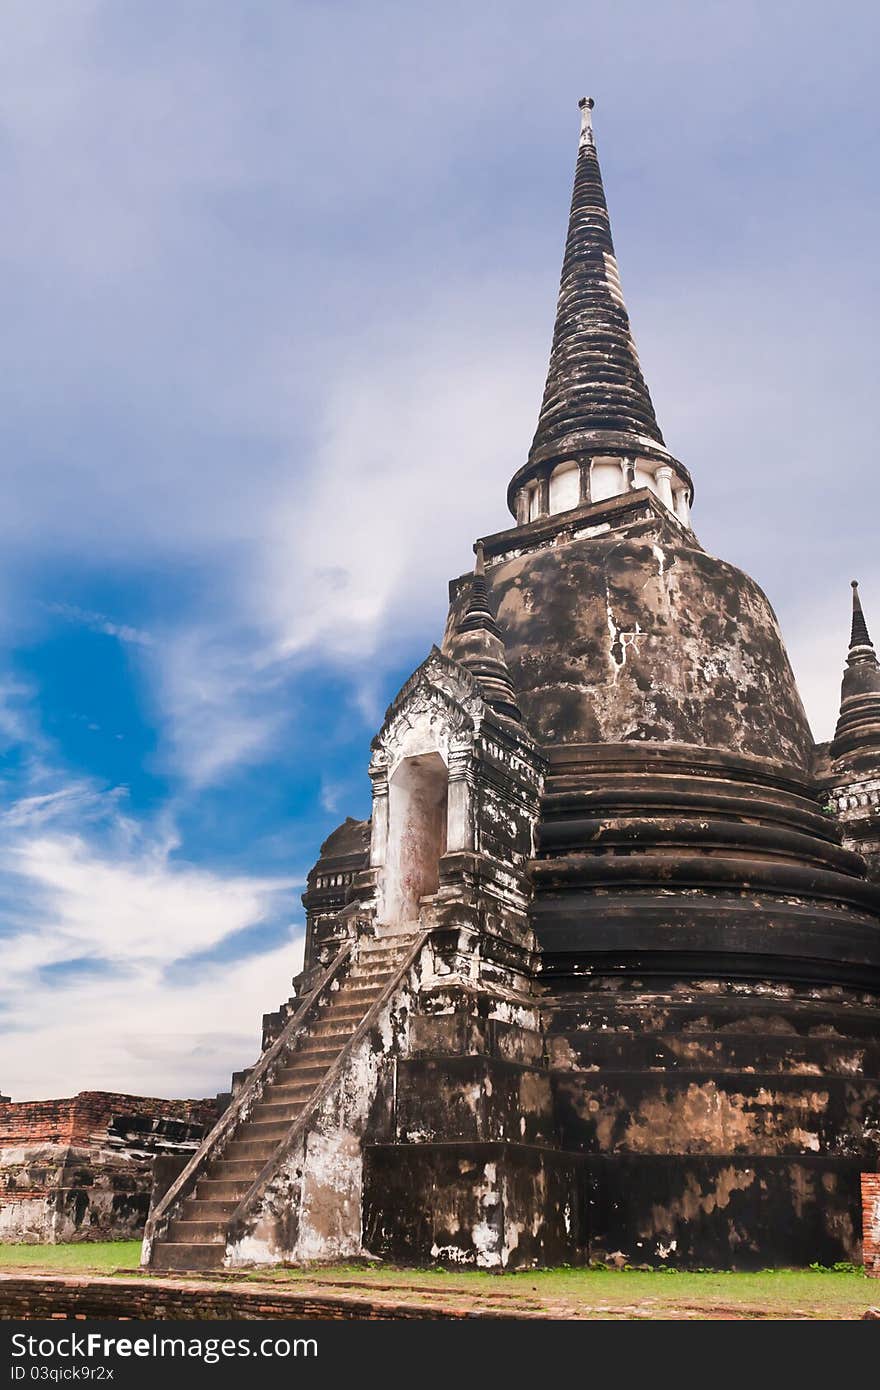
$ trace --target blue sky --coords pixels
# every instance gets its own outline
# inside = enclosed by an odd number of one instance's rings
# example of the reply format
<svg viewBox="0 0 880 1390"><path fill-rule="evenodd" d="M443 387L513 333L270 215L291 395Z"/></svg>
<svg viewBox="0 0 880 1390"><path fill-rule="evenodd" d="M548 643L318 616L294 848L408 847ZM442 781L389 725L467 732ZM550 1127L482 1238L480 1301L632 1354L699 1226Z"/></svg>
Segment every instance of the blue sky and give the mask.
<svg viewBox="0 0 880 1390"><path fill-rule="evenodd" d="M873 3L569 3L234 3L230 0L8 0L0 15L0 292L5 330L0 347L0 753L2 757L0 1089L20 1099L102 1088L169 1096L210 1094L256 1056L260 1015L286 997L301 955L301 884L323 837L344 815L368 812L367 748L386 702L442 630L447 579L468 567L473 537L506 526L505 484L527 452L543 386L577 138L577 97L590 92L623 281L645 371L667 442L696 478L695 526L703 545L755 574L777 608L817 737L833 728L853 574L880 630L876 409L878 293L875 64L880 14Z"/></svg>

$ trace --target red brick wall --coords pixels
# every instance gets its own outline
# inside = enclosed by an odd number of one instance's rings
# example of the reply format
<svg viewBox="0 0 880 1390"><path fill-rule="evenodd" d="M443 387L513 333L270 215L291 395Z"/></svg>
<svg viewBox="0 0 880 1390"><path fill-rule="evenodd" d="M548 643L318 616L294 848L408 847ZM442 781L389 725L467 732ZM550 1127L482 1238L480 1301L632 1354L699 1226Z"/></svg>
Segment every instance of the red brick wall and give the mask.
<svg viewBox="0 0 880 1390"><path fill-rule="evenodd" d="M436 1297L423 1305L395 1296L393 1291L372 1297L365 1290L350 1293L302 1291L294 1285L252 1289L238 1283L230 1287L204 1282L200 1285L169 1280L58 1276L5 1274L0 1279L0 1319L54 1320L91 1318L152 1320L305 1319L314 1320L389 1319L461 1319L474 1316L470 1308ZM534 1317L534 1313L487 1307L479 1310L480 1319Z"/></svg>
<svg viewBox="0 0 880 1390"><path fill-rule="evenodd" d="M214 1100L168 1100L86 1090L73 1097L46 1101L0 1102L0 1148L29 1144L83 1142L105 1130L114 1116L140 1117L152 1121L163 1119L179 1119L210 1126L218 1116Z"/></svg>
<svg viewBox="0 0 880 1390"><path fill-rule="evenodd" d="M868 1272L880 1277L880 1172L861 1174L863 1222L863 1254L865 1267Z"/></svg>

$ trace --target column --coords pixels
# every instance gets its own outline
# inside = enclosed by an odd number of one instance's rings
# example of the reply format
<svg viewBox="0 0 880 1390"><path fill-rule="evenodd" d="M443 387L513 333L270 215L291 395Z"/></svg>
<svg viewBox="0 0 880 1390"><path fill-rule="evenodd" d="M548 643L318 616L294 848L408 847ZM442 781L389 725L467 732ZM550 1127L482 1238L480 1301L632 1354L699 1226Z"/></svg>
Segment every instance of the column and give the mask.
<svg viewBox="0 0 880 1390"><path fill-rule="evenodd" d="M529 519L529 491L527 487L522 487L516 494L515 502L516 516L516 524L520 526L527 524Z"/></svg>
<svg viewBox="0 0 880 1390"><path fill-rule="evenodd" d="M658 493L660 499L669 510L674 511L674 504L672 486L673 470L668 466L662 466L656 470L654 475Z"/></svg>
<svg viewBox="0 0 880 1390"><path fill-rule="evenodd" d="M585 505L590 504L592 500L591 491L591 475L592 461L588 459L586 460L581 460L579 465L580 473L580 504Z"/></svg>
<svg viewBox="0 0 880 1390"><path fill-rule="evenodd" d="M632 460L627 458L620 459L621 485L620 492L625 493L632 490L634 466Z"/></svg>
<svg viewBox="0 0 880 1390"><path fill-rule="evenodd" d="M549 475L545 474L538 479L538 513L539 517L546 517L549 513Z"/></svg>
<svg viewBox="0 0 880 1390"><path fill-rule="evenodd" d="M369 767L369 773L372 784L372 812L370 858L370 867L375 868L384 867L387 853L389 809L389 785L387 760L383 754L381 759L374 758Z"/></svg>
<svg viewBox="0 0 880 1390"><path fill-rule="evenodd" d="M690 528L690 513L688 491L684 487L675 491L675 511L678 518L684 526Z"/></svg>
<svg viewBox="0 0 880 1390"><path fill-rule="evenodd" d="M472 850L474 846L474 832L471 790L473 757L471 745L449 749L449 760L447 806L447 853Z"/></svg>

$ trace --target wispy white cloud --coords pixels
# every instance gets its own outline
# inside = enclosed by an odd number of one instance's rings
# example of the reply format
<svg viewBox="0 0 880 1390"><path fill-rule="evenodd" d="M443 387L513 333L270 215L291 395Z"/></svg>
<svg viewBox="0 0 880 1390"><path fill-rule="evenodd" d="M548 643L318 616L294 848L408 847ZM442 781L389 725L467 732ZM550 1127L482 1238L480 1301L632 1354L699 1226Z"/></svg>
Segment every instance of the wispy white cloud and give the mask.
<svg viewBox="0 0 880 1390"><path fill-rule="evenodd" d="M143 657L162 725L162 764L197 786L209 785L267 756L290 729L290 684L298 670L323 665L349 677L355 707L370 723L382 715L385 672L398 661L401 648L421 638L426 650L442 631L448 577L471 567L473 534L507 524L502 497L530 419L529 388L540 368L541 349L512 316L506 287L483 276L479 290L448 298L441 312L430 306L424 319L386 326L386 353L373 355L368 344L353 352L315 402L317 444L306 465L293 455L294 441L278 441L291 452L289 465L263 493L261 514L250 522L253 544L237 558L237 587L220 612L177 623ZM422 345L416 358L405 347L412 334Z"/></svg>
<svg viewBox="0 0 880 1390"><path fill-rule="evenodd" d="M335 814L340 808L342 797L347 789L346 784L334 781L322 776L319 795L321 807L330 814Z"/></svg>
<svg viewBox="0 0 880 1390"><path fill-rule="evenodd" d="M24 830L32 832L44 826L64 822L81 826L96 819L103 820L109 811L118 816L118 825L125 824L122 809L126 795L123 789L99 790L87 778L57 786L52 791L38 792L19 796L0 812L0 823L7 833ZM7 838L6 843L8 848L11 841Z"/></svg>
<svg viewBox="0 0 880 1390"><path fill-rule="evenodd" d="M19 744L29 743L31 750L41 741L38 726L34 718L33 705L36 691L33 685L7 673L1 673L0 678L0 749Z"/></svg>
<svg viewBox="0 0 880 1390"><path fill-rule="evenodd" d="M154 639L150 634L142 629L123 623L115 622L104 614L83 609L75 605L56 602L44 604L46 610L73 624L82 626L98 633L116 638L120 642L137 646L152 646Z"/></svg>
<svg viewBox="0 0 880 1390"><path fill-rule="evenodd" d="M363 355L342 365L320 405L318 442L307 481L291 472L290 484L271 509L256 591L259 608L276 631L280 654L298 654L311 648L351 666L400 646L401 629L410 641L417 622L430 645L442 617L447 579L471 566L473 535L505 525L504 490L528 437L541 350L510 313L508 288L483 276L478 292L448 299L441 309L430 305L424 318L386 326L380 354L363 344Z"/></svg>
<svg viewBox="0 0 880 1390"><path fill-rule="evenodd" d="M257 631L232 633L221 625L198 623L170 632L145 669L155 699L161 735L160 762L165 769L194 789L217 783L234 770L267 758L290 717L281 692L285 669L265 635Z"/></svg>
<svg viewBox="0 0 880 1390"><path fill-rule="evenodd" d="M112 962L166 962L218 943L225 935L264 920L277 892L292 892L298 880L225 876L173 862L166 842L147 843L136 855L122 856L118 847L103 856L85 839L73 835L24 837L4 852L5 871L27 881L50 905L44 929L31 943L40 962L93 954Z"/></svg>
<svg viewBox="0 0 880 1390"><path fill-rule="evenodd" d="M252 1063L259 1054L261 1016L290 995L290 977L300 968L302 940L292 929L287 940L275 948L225 966L200 964L186 983L170 985L159 968L140 967L106 976L77 975L67 988L35 978L22 970L16 976L30 1003L21 995L0 995L0 1040L2 1044L4 1092L18 1099L54 1097L85 1089L102 1089L165 1097L204 1096L228 1089L232 1072ZM41 998L45 1007L35 1012L32 1000Z"/></svg>
<svg viewBox="0 0 880 1390"><path fill-rule="evenodd" d="M297 879L224 874L178 860L173 832L148 834L117 816L114 802L104 806L105 834L100 841L59 827L76 819L87 791L72 786L51 796L28 798L6 812L4 846L0 856L0 886L8 906L3 926L4 973L0 986L0 1033L6 1090L22 1097L59 1094L86 1086L173 1095L209 1092L227 1086L229 1073L253 1058L262 1013L286 993L300 957L300 928L292 923L281 934L282 944L229 963L198 961L169 983L168 970L177 961L217 947L235 933L283 918L298 886ZM52 1000L49 1007L33 1009L34 999ZM66 983L65 966L77 967Z"/></svg>

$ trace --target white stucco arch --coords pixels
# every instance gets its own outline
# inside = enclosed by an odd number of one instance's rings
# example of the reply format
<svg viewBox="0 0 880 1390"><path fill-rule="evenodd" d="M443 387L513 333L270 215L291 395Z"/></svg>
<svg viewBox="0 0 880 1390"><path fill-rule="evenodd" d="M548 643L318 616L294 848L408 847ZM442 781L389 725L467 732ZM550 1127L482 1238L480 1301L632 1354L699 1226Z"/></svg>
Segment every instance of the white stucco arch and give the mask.
<svg viewBox="0 0 880 1390"><path fill-rule="evenodd" d="M420 898L436 892L439 885L439 860L446 851L447 832L448 766L437 751L404 758L398 765L389 782L388 835L385 869L384 917L387 924L401 925L418 920Z"/></svg>

